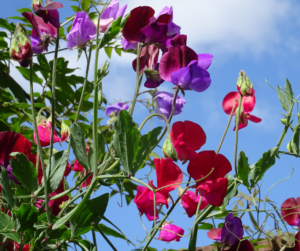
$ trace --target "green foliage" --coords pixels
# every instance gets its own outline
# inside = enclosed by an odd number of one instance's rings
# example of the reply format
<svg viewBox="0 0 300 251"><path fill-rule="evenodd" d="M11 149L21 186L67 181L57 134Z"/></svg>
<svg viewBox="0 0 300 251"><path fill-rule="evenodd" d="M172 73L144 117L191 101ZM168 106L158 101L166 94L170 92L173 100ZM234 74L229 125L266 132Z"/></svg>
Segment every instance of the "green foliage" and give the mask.
<svg viewBox="0 0 300 251"><path fill-rule="evenodd" d="M2 195L2 197L6 200L8 204L10 209L12 209L14 206L14 202L13 193L11 187L9 183L7 172L5 168L3 166L2 169L0 176L1 176Z"/></svg>
<svg viewBox="0 0 300 251"><path fill-rule="evenodd" d="M13 209L13 212L16 218L16 227L18 231L24 231L29 229L33 229L34 224L37 222L38 218L38 211L35 207L28 204L23 204L16 210L17 209Z"/></svg>
<svg viewBox="0 0 300 251"><path fill-rule="evenodd" d="M241 151L238 158L238 175L241 180L246 187L249 187L249 183L248 179L250 171L251 170L248 161L248 159L243 151Z"/></svg>
<svg viewBox="0 0 300 251"><path fill-rule="evenodd" d="M102 38L97 46L100 49L104 47L106 45L113 39L114 39L119 32L120 32L122 27L121 26L122 17L120 15L120 17L113 21L112 23L107 29Z"/></svg>

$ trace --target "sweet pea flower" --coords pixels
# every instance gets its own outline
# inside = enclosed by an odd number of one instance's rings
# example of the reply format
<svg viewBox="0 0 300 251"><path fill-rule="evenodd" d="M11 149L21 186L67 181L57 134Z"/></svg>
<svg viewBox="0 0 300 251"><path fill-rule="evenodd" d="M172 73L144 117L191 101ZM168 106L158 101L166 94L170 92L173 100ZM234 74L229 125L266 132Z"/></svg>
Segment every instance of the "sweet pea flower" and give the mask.
<svg viewBox="0 0 300 251"><path fill-rule="evenodd" d="M71 51L76 45L78 48L82 48L86 46L87 42L96 37L97 32L97 28L93 22L91 20L86 12L82 11L83 12L77 12L71 29L69 33L66 38L67 40L67 46Z"/></svg>
<svg viewBox="0 0 300 251"><path fill-rule="evenodd" d="M62 4L58 2L54 2L53 0L46 0L46 6L42 7L42 0L33 0L32 4L32 8L37 16L42 17L45 23L51 23L55 28L59 29L60 27L59 16L59 12L56 10L63 7L63 5Z"/></svg>
<svg viewBox="0 0 300 251"><path fill-rule="evenodd" d="M154 98L156 103L156 112L163 115L164 115L168 120L171 114L174 96L172 93L165 92L161 92L157 91ZM182 111L183 106L186 102L181 96L177 95L175 106L174 115L177 115L181 113ZM164 121L163 119L159 117L160 120Z"/></svg>
<svg viewBox="0 0 300 251"><path fill-rule="evenodd" d="M149 185L155 189L163 188L154 193L156 197L155 201L157 206L164 204L168 209L168 201L167 201L170 192L177 188L183 179L183 175L181 169L174 163L172 159L166 159L163 158L159 159L154 159L154 162L156 170L157 183L157 187L153 186L153 181L150 181ZM141 215L145 214L148 220L150 221L154 220L154 205L153 207L154 197L153 192L147 188L142 186L137 186L137 193L133 201L136 203L138 209ZM157 208L156 209L156 219L159 219Z"/></svg>
<svg viewBox="0 0 300 251"><path fill-rule="evenodd" d="M168 24L167 36L169 37L180 33L181 27L173 23L173 8L171 7L165 6L158 15L157 18L159 18L159 16L166 14L171 15L171 18Z"/></svg>
<svg viewBox="0 0 300 251"><path fill-rule="evenodd" d="M118 115L121 110L128 110L129 106L127 104L121 103L118 103L111 105L106 108L105 114L106 116L110 116L114 114L116 116Z"/></svg>
<svg viewBox="0 0 300 251"><path fill-rule="evenodd" d="M162 79L170 82L184 90L193 90L197 92L203 92L210 86L211 82L210 75L207 70L211 64L213 57L211 54L198 54L186 45L186 37L183 35L174 38L175 40L172 46L172 41L168 42L171 47L169 46L168 52L163 55L160 61L159 70Z"/></svg>
<svg viewBox="0 0 300 251"><path fill-rule="evenodd" d="M120 8L119 9L119 4L118 0L112 0L110 3L102 13L100 17L99 32L104 33L105 33L107 29L112 22L117 19L121 16L123 17L127 7L127 4ZM95 20L94 23L97 27L97 24L98 20Z"/></svg>
<svg viewBox="0 0 300 251"><path fill-rule="evenodd" d="M226 195L228 183L228 179L223 177L232 170L231 164L226 157L221 154L217 154L213 151L202 151L197 154L197 158L190 161L187 170L190 176L195 180L203 179L195 184L197 188L196 190L199 194L205 198L210 205L217 206L221 206ZM212 167L214 169L211 174ZM202 178L207 177L204 179Z"/></svg>
<svg viewBox="0 0 300 251"><path fill-rule="evenodd" d="M189 121L178 121L173 124L170 134L171 140L177 153L178 157L181 161L193 160L197 158L197 154L195 151L199 150L206 142L206 135L204 131L201 126L193 122Z"/></svg>
<svg viewBox="0 0 300 251"><path fill-rule="evenodd" d="M18 184L20 184L19 182L13 174L11 169L10 162L10 154L13 152L23 153L29 160L30 161L35 165L36 163L31 161L31 144L28 139L22 136L22 134L14 132L8 131L2 131L4 132L0 132L0 165L4 167L8 173L8 178ZM1 166L0 168L0 172L2 171Z"/></svg>
<svg viewBox="0 0 300 251"><path fill-rule="evenodd" d="M34 53L39 54L40 54L44 51L48 51L48 48L49 44L52 44L51 39L56 38L57 34L57 30L50 22L46 23L44 21L41 17L35 16L30 12L23 12L22 14L32 25L33 26L30 38L31 40L32 48Z"/></svg>
<svg viewBox="0 0 300 251"><path fill-rule="evenodd" d="M234 245L230 247L231 248L227 250L229 251L254 251L254 249L250 241L248 240L242 240L241 242L237 241Z"/></svg>
<svg viewBox="0 0 300 251"><path fill-rule="evenodd" d="M187 190L182 197L180 201L181 206L184 208L189 218L193 217L196 213L198 205L200 199L200 195L196 196L197 195L193 192L189 190ZM204 209L208 204L205 198L203 196L199 210L200 211ZM179 187L180 193L181 194L183 189Z"/></svg>
<svg viewBox="0 0 300 251"><path fill-rule="evenodd" d="M64 179L63 179L59 186L54 192L49 194L50 197L49 206L52 214L56 216L60 213L61 209L60 205L64 202L68 201L69 200L69 196L68 195L64 195L63 197L57 199L51 200L51 197L55 197L54 196L59 194L65 191L64 188Z"/></svg>
<svg viewBox="0 0 300 251"><path fill-rule="evenodd" d="M257 123L261 122L262 119L259 118L250 114L254 108L256 101L255 96L255 92L253 89L253 95L251 96L243 96L242 98L241 113L240 112L239 128L237 129L242 129L248 125L248 120L253 121L251 122ZM223 100L222 105L223 109L226 114L230 115L234 104L235 104L234 115L236 115L236 111L238 106L238 100L240 100L241 95L237 92L231 92L227 94ZM236 130L236 126L234 126L234 131Z"/></svg>
<svg viewBox="0 0 300 251"><path fill-rule="evenodd" d="M300 197L299 197L296 199L292 197L284 201L281 206L281 214L283 219L291 226L298 226L299 229L300 227Z"/></svg>
<svg viewBox="0 0 300 251"><path fill-rule="evenodd" d="M170 242L174 240L176 240L178 243L180 240L180 239L184 234L184 229L183 229L180 227L172 224L166 223L164 223L160 232L158 239L166 242Z"/></svg>
<svg viewBox="0 0 300 251"><path fill-rule="evenodd" d="M51 130L52 122L48 120L46 121L42 121L37 127L39 139L42 147L45 147L50 145L51 135ZM60 139L57 135L57 133L55 129L54 134L53 143L59 142L60 140ZM34 140L37 145L36 135L34 131Z"/></svg>

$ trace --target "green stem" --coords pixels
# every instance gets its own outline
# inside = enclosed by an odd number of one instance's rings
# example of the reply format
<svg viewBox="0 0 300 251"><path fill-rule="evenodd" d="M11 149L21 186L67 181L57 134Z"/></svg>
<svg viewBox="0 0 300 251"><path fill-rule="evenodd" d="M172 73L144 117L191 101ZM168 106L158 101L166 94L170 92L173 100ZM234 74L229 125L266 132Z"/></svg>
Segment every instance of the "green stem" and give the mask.
<svg viewBox="0 0 300 251"><path fill-rule="evenodd" d="M196 246L197 237L198 229L198 222L197 224L196 220L198 216L202 201L202 198L204 197L201 196L197 206L196 214L194 223L192 229L191 233L191 237L190 238L195 241L189 243L189 247L190 245L195 248Z"/></svg>
<svg viewBox="0 0 300 251"><path fill-rule="evenodd" d="M96 249L96 251L98 251L97 244L96 236L95 231L96 230L92 229L93 241L94 245Z"/></svg>
<svg viewBox="0 0 300 251"><path fill-rule="evenodd" d="M279 140L277 144L278 149L279 149L282 143L289 128L290 124L290 119L292 114L294 103L293 104L287 117L287 121L284 127L283 131Z"/></svg>
<svg viewBox="0 0 300 251"><path fill-rule="evenodd" d="M134 95L133 100L130 107L128 111L131 116L132 116L136 103L136 102L140 87L143 75L141 75L141 78L139 77L140 73L140 57L141 45L142 44L138 43L137 48L137 57L136 74L136 84L135 91Z"/></svg>
<svg viewBox="0 0 300 251"><path fill-rule="evenodd" d="M298 157L299 159L300 155L295 154L293 153L282 151L278 151L279 154L284 154L296 157L297 159Z"/></svg>
<svg viewBox="0 0 300 251"><path fill-rule="evenodd" d="M238 175L237 164L237 159L238 143L238 135L239 127L240 113L242 100L242 96L240 96L239 102L236 114L236 124L235 131L236 129L235 135L235 139L234 156L234 162L235 174Z"/></svg>
<svg viewBox="0 0 300 251"><path fill-rule="evenodd" d="M163 114L156 113L152 113L154 114L151 114L147 117L146 117L138 129L140 131L141 131L146 122L153 117L156 116L160 117L165 120L167 129L168 130L168 134L170 134L170 126L168 121L165 116L161 115Z"/></svg>
<svg viewBox="0 0 300 251"><path fill-rule="evenodd" d="M224 141L225 137L227 133L232 119L235 108L235 100L233 103L233 107L231 113L226 127L221 140L217 150L216 153L217 154L218 154Z"/></svg>
<svg viewBox="0 0 300 251"><path fill-rule="evenodd" d="M38 151L40 152L40 157L43 174L44 179L44 183L47 184L48 184L48 182L46 170L44 163L43 153L37 129L37 125L35 111L34 105L33 80L33 63L31 58L30 63L30 95L31 105L32 115L34 130L36 138ZM44 186L45 199L45 203L47 219L47 220L50 226L51 222L49 207L48 187L47 185Z"/></svg>
<svg viewBox="0 0 300 251"><path fill-rule="evenodd" d="M37 175L39 171L39 164L40 160L39 162L40 156L39 148L37 148L37 152L36 163L36 169ZM39 181L38 182L38 174L37 176L37 185Z"/></svg>
<svg viewBox="0 0 300 251"><path fill-rule="evenodd" d="M94 225L94 226L99 232L105 240L110 246L114 251L118 251L117 250L111 242L103 232L98 225Z"/></svg>

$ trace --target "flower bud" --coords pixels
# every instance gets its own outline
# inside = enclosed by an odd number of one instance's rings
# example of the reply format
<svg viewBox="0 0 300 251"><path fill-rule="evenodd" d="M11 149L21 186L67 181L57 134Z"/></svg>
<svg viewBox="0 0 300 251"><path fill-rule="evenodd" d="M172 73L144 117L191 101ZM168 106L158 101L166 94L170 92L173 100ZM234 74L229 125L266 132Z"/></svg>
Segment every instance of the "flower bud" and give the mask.
<svg viewBox="0 0 300 251"><path fill-rule="evenodd" d="M287 118L282 118L284 119L280 119L281 123L285 125L288 125L288 121Z"/></svg>
<svg viewBox="0 0 300 251"><path fill-rule="evenodd" d="M292 141L291 141L287 144L287 148L288 152L293 153L295 152L293 152Z"/></svg>
<svg viewBox="0 0 300 251"><path fill-rule="evenodd" d="M61 124L61 142L64 142L69 138L70 134L70 129L63 120Z"/></svg>
<svg viewBox="0 0 300 251"><path fill-rule="evenodd" d="M239 94L246 97L254 95L253 94L253 85L250 80L247 76L245 72L242 70L241 72L240 70L239 77L237 83L237 87Z"/></svg>
<svg viewBox="0 0 300 251"><path fill-rule="evenodd" d="M33 52L31 42L29 37L25 28L22 24L18 23L17 23L14 35L11 46L9 52L12 59L19 62L22 67L28 67L30 63L30 59L32 58L33 54Z"/></svg>
<svg viewBox="0 0 300 251"><path fill-rule="evenodd" d="M173 146L173 144L170 139L169 135L168 135L163 145L163 153L166 158L171 158L175 161L177 161L178 160L176 151Z"/></svg>

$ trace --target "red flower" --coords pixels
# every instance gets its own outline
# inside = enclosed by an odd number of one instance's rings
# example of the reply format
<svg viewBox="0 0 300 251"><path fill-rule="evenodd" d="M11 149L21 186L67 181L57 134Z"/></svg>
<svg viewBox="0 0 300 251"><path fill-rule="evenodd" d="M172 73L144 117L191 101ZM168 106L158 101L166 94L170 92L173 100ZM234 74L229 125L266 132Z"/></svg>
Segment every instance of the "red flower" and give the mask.
<svg viewBox="0 0 300 251"><path fill-rule="evenodd" d="M295 244L294 251L300 251L300 238L299 234L300 232L298 232L295 237Z"/></svg>
<svg viewBox="0 0 300 251"><path fill-rule="evenodd" d="M53 215L57 216L61 210L60 205L64 202L69 200L69 196L68 195L64 195L63 197L53 200L51 200L51 196L52 197L65 191L64 188L64 179L63 179L58 188L52 193L50 193L50 197L49 206Z"/></svg>
<svg viewBox="0 0 300 251"><path fill-rule="evenodd" d="M181 206L182 205L186 212L189 218L193 217L196 213L198 204L200 199L200 195L196 196L197 195L193 192L188 190L188 191L185 192L180 201ZM205 208L208 204L205 198L203 196L201 203L199 210L199 211Z"/></svg>
<svg viewBox="0 0 300 251"><path fill-rule="evenodd" d="M253 89L253 95L247 97L243 96L242 98L242 102L240 118L239 123L239 129L241 129L247 126L248 124L248 120L257 123L261 122L261 119L257 117L250 114L250 113L254 108L256 101L255 96L255 92ZM238 105L238 101L240 98L240 94L237 92L231 92L227 94L223 100L222 105L223 109L226 114L230 115L233 107L233 101L235 105L234 116ZM235 126L234 129L235 131Z"/></svg>
<svg viewBox="0 0 300 251"><path fill-rule="evenodd" d="M231 164L226 157L221 154L217 154L213 151L203 151L199 152L196 159L190 161L187 170L191 177L195 180L201 179L206 176L211 172L212 168L215 168L210 175L204 179L196 183L197 191L206 199L208 203L214 206L221 206L227 191L228 179L223 177L232 170Z"/></svg>
<svg viewBox="0 0 300 251"><path fill-rule="evenodd" d="M292 198L290 198L284 201L281 206L281 214L283 218L288 224L292 226L296 226L300 227L300 197L296 198L298 199Z"/></svg>
<svg viewBox="0 0 300 251"><path fill-rule="evenodd" d="M145 67L149 68L147 69L152 69L157 65L159 53L159 49L154 45L150 45L152 46L146 46L142 48L140 54L139 59L140 57L139 66L139 72L140 74L144 72ZM135 59L132 63L133 68L136 72L137 63L137 59Z"/></svg>
<svg viewBox="0 0 300 251"><path fill-rule="evenodd" d="M183 179L183 175L181 169L174 163L172 159L165 159L154 159L154 163L156 168L157 182L157 187L153 186L153 181L150 181L149 185L155 189L163 188L155 192L156 198L156 205L164 204L168 209L168 201L169 193L175 189L179 186ZM154 197L153 192L147 188L138 185L137 189L137 193L134 199L134 203L135 202L141 215L145 213L145 214L149 221L154 220L154 203L153 205ZM156 217L158 220L158 213L156 213Z"/></svg>
<svg viewBox="0 0 300 251"><path fill-rule="evenodd" d="M70 164L69 163L68 161L66 167L64 174L65 177L67 177L70 173L72 169Z"/></svg>
<svg viewBox="0 0 300 251"><path fill-rule="evenodd" d="M236 243L227 250L229 251L254 251L254 249L251 243L247 240L244 240L240 242L239 241L235 242Z"/></svg>
<svg viewBox="0 0 300 251"><path fill-rule="evenodd" d="M40 141L42 147L49 146L50 144L51 134L51 130L52 122L50 121L43 121L42 123L37 126L38 133ZM60 140L60 139L57 135L57 133L55 129L54 134L53 143L59 142ZM34 140L36 144L37 144L35 132L34 133Z"/></svg>
<svg viewBox="0 0 300 251"><path fill-rule="evenodd" d="M206 135L201 126L197 124L190 121L185 121L183 122L179 121L174 123L170 134L171 140L177 153L178 157L181 161L192 160L198 157L195 151L200 149L206 142Z"/></svg>

